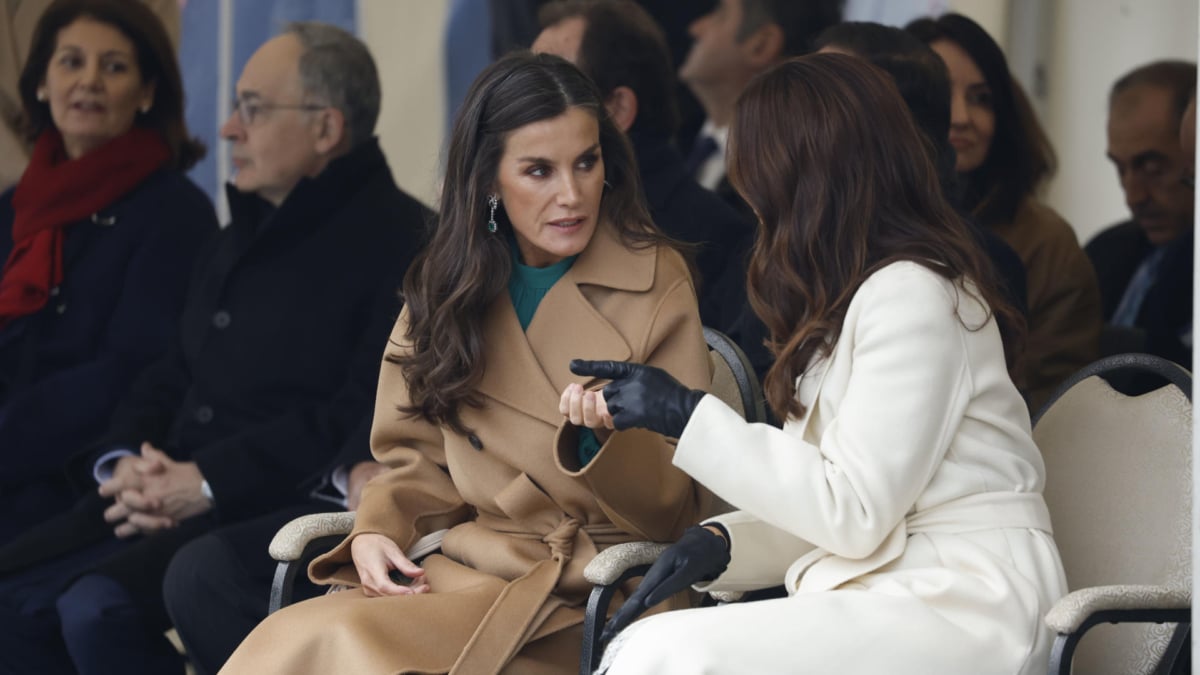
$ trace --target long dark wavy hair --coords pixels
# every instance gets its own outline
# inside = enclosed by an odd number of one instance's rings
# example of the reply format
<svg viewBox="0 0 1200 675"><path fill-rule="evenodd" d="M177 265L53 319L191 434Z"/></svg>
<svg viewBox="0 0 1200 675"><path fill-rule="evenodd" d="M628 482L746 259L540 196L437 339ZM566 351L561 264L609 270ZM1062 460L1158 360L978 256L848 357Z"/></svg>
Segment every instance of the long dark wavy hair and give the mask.
<svg viewBox="0 0 1200 675"><path fill-rule="evenodd" d="M750 303L769 331L769 347L777 359L764 379L766 400L780 418L803 415L804 409L796 399L794 385L813 358L838 340L850 301L867 276L895 261L913 261L950 280L970 279L993 314L1019 322L1018 315L999 292L992 277L974 272L990 268L967 226L942 196L933 164L905 104L889 75L859 58L840 54L815 54L788 61L756 78L739 97L730 134L730 180L761 219L747 277ZM1005 339L1006 352L1012 348L1011 340Z"/></svg>
<svg viewBox="0 0 1200 675"><path fill-rule="evenodd" d="M186 171L205 156L206 149L201 141L190 134L184 117L185 93L175 50L161 21L144 3L125 0L56 0L47 8L36 25L28 59L19 78L18 87L23 107L23 126L28 140L33 141L46 129L53 126L49 103L37 101L36 91L45 78L56 46L59 32L79 19L87 19L108 25L121 33L134 45L142 83L155 82L154 102L148 113L136 113L134 125L157 130L170 150L170 167Z"/></svg>
<svg viewBox="0 0 1200 675"><path fill-rule="evenodd" d="M936 18L917 19L905 28L928 45L943 38L961 47L981 71L991 93L995 127L988 153L980 166L963 175L963 205L984 226L1011 223L1023 199L1033 195L1039 186L1054 173L1057 162L1054 150L1022 88L1012 76L1001 48L980 25L964 15L949 13Z"/></svg>
<svg viewBox="0 0 1200 675"><path fill-rule="evenodd" d="M596 86L577 68L559 57L522 51L509 54L488 67L475 79L455 120L451 134L438 223L428 246L414 261L406 275L403 292L409 316L407 335L412 351L394 358L405 374L411 403L400 410L466 434L459 408L481 404L477 389L485 370L483 320L488 308L507 288L512 256L508 241L513 227L502 209L495 212L499 232L488 232L488 195L495 191L499 163L510 133L529 124L563 115L571 108L584 109L598 120L600 145L607 185L600 206L600 221L615 228L623 242L632 249L670 243L654 226L645 203L633 153L624 134L610 121Z"/></svg>

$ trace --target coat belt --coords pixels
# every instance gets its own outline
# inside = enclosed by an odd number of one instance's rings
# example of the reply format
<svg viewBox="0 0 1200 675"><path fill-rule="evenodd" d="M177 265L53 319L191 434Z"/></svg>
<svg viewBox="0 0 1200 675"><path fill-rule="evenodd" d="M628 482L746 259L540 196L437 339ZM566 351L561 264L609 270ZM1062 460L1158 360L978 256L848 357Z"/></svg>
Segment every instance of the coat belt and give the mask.
<svg viewBox="0 0 1200 675"><path fill-rule="evenodd" d="M480 623L450 671L450 675L493 675L501 670L524 644L525 638L537 628L532 623L556 587L566 564L572 557L578 544L586 542L593 556L595 551L586 532L575 518L566 517L541 540L550 547L551 557L536 564L529 572L507 584Z"/></svg>

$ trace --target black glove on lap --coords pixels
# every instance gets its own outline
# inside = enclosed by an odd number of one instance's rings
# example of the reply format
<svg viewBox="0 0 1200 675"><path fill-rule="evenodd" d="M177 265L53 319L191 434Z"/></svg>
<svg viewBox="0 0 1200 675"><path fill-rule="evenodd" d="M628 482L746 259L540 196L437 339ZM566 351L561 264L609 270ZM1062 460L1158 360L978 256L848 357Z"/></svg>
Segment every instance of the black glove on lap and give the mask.
<svg viewBox="0 0 1200 675"><path fill-rule="evenodd" d="M719 576L727 567L731 558L726 540L703 526L692 526L686 530L678 541L667 549L653 564L638 587L606 624L601 636L601 644L605 643L631 623L647 609L700 581L709 581Z"/></svg>
<svg viewBox="0 0 1200 675"><path fill-rule="evenodd" d="M663 370L652 366L616 361L591 361L574 359L569 366L574 374L613 380L602 392L615 426L619 430L635 427L645 428L669 437L679 438L694 410L704 395L703 391L689 389Z"/></svg>

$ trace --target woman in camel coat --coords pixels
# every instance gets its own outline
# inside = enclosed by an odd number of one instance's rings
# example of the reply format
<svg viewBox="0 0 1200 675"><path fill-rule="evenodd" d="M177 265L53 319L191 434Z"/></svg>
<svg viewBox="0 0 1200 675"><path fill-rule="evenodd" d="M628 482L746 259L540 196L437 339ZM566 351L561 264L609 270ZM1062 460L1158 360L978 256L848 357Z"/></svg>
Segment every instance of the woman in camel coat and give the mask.
<svg viewBox="0 0 1200 675"><path fill-rule="evenodd" d="M332 552L314 561L309 573L317 582L347 584L353 588L292 606L268 618L239 646L222 673L547 673L570 672L578 667L584 601L589 590L581 571L596 552L614 543L637 539L672 540L701 515L704 497L690 478L671 465L673 443L650 431L611 432L594 381L570 373L569 358L581 350L607 359L655 364L695 387L705 387L710 377L692 281L685 261L654 229L642 204L630 147L606 116L594 87L575 68L555 56L516 54L493 64L475 83L454 128L438 232L405 280L406 305L384 353L372 437L373 453L392 469L366 485L352 534ZM441 550L417 567L401 553L425 534L448 527ZM388 577L397 571L413 579L400 585Z"/></svg>

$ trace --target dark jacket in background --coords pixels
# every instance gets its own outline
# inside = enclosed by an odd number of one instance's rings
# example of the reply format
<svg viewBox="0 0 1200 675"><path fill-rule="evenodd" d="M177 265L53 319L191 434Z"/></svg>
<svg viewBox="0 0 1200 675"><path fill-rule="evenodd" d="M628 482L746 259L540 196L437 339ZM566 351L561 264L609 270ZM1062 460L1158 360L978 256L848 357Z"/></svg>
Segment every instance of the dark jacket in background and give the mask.
<svg viewBox="0 0 1200 675"><path fill-rule="evenodd" d="M63 469L68 457L86 448L104 432L116 405L146 365L162 355L177 329L192 264L199 250L218 230L213 207L203 192L178 171L162 170L150 175L141 185L93 217L65 227L63 283L40 312L16 320L0 331L0 510L6 517L0 528L0 542L12 534L11 527L27 527L66 508L70 503ZM13 207L11 190L0 197L0 260L6 260L12 248Z"/></svg>
<svg viewBox="0 0 1200 675"><path fill-rule="evenodd" d="M183 315L179 340L166 357L150 368L118 410L100 447L88 460L115 446L135 448L147 439L181 461L195 461L210 484L221 520L239 520L283 505L297 496L297 486L324 468L373 401L380 355L400 307L398 294L404 273L423 240L428 211L396 186L376 141L370 141L330 164L317 178L302 180L277 210L258 197L228 189L232 223L203 255Z"/></svg>
<svg viewBox="0 0 1200 675"><path fill-rule="evenodd" d="M1174 361L1191 369L1192 347L1180 339L1181 334L1190 334L1193 317L1193 231L1189 230L1167 246L1156 280L1147 293L1139 312L1135 326L1145 332L1145 351ZM1154 248L1140 227L1132 220L1105 229L1090 240L1085 249L1095 269L1100 288L1104 321L1110 321L1132 277L1143 260Z"/></svg>
<svg viewBox="0 0 1200 675"><path fill-rule="evenodd" d="M318 177L302 180L277 210L258 197L228 189L232 222L201 255L172 351L147 370L121 404L102 443L78 461L76 475L87 490L79 508L50 523L88 540L87 526L100 538L112 537L110 527L98 519L91 465L103 451L121 446L136 451L142 441L150 441L180 461L195 461L214 492L214 511L137 540L117 554L93 561L95 570L121 583L146 611L166 621L161 599L162 576L172 555L181 545L218 525L234 523L308 500L313 476L325 471L373 403L380 356L400 307L398 292L403 275L424 238L428 210L397 188L376 141L371 140L331 163ZM27 548L52 550L54 538L31 534L0 551L0 570L27 565L38 556Z"/></svg>
<svg viewBox="0 0 1200 675"><path fill-rule="evenodd" d="M702 323L719 328L729 307L737 307L744 297L744 279L739 286L735 279L728 283L720 282L729 270L741 269L740 261L753 237L752 223L745 220L718 196L702 187L687 174L682 155L667 141L635 132L630 134L652 218L661 230L676 240L694 245L693 256L698 275L697 286Z"/></svg>

